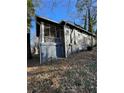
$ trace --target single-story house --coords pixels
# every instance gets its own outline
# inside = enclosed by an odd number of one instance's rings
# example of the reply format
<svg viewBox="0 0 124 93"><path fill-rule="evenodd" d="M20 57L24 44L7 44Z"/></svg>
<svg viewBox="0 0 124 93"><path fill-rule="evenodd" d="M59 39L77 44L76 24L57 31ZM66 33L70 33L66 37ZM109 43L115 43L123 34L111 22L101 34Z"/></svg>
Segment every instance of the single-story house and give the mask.
<svg viewBox="0 0 124 93"><path fill-rule="evenodd" d="M36 35L39 41L40 57L40 63L47 61L49 59L54 59L66 57L72 53L83 50L85 50L89 47L96 45L96 35L89 32L85 30L80 26L63 20L64 21L59 22L59 23L54 21L47 18L36 16Z"/></svg>

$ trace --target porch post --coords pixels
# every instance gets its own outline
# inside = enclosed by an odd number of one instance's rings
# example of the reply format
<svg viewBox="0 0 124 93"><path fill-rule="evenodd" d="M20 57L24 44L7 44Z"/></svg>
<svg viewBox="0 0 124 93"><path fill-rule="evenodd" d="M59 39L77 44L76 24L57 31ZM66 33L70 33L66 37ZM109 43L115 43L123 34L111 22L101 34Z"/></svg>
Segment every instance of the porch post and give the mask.
<svg viewBox="0 0 124 93"><path fill-rule="evenodd" d="M40 36L41 40L40 38L41 41L39 42L44 43L44 24L45 23L41 22L40 29Z"/></svg>
<svg viewBox="0 0 124 93"><path fill-rule="evenodd" d="M42 62L42 43L44 43L44 24L45 23L41 22L40 27L40 65Z"/></svg>
<svg viewBox="0 0 124 93"><path fill-rule="evenodd" d="M65 50L64 48L65 54L66 59L67 57L67 50L66 39L67 39L66 36L66 26L64 24L63 28L64 26L64 44Z"/></svg>

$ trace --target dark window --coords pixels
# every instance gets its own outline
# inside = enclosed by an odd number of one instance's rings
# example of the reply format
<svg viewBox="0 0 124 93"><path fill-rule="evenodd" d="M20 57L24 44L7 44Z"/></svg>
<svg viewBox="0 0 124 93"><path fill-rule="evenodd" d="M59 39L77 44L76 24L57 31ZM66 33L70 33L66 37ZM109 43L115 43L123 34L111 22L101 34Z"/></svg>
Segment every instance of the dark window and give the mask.
<svg viewBox="0 0 124 93"><path fill-rule="evenodd" d="M52 25L50 27L50 35L51 37L55 37L56 35L56 27Z"/></svg>
<svg viewBox="0 0 124 93"><path fill-rule="evenodd" d="M59 38L61 38L61 33L62 29L58 27L57 28L56 33L56 37Z"/></svg>
<svg viewBox="0 0 124 93"><path fill-rule="evenodd" d="M57 31L56 33L56 37L59 38L60 36L60 31Z"/></svg>
<svg viewBox="0 0 124 93"><path fill-rule="evenodd" d="M61 37L61 33L62 29L61 28L51 24L44 23L44 36L45 42L56 42L60 41Z"/></svg>
<svg viewBox="0 0 124 93"><path fill-rule="evenodd" d="M50 32L50 24L46 24L45 22L44 27L44 34L45 36L49 36Z"/></svg>

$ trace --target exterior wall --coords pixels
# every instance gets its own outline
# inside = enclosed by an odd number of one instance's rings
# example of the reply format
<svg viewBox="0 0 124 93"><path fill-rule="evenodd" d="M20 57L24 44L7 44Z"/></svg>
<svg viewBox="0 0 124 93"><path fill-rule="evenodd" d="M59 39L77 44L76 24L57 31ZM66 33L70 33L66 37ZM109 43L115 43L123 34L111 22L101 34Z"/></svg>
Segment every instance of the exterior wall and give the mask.
<svg viewBox="0 0 124 93"><path fill-rule="evenodd" d="M97 41L96 42L96 38L94 36L93 39L93 46L95 46Z"/></svg>
<svg viewBox="0 0 124 93"><path fill-rule="evenodd" d="M88 38L87 45L88 46L95 46L96 44L96 38L90 35L88 35L87 40Z"/></svg>
<svg viewBox="0 0 124 93"><path fill-rule="evenodd" d="M70 27L64 26L64 36L65 40L64 38L65 42L64 40L65 44L65 54L66 58L70 53L71 55L72 51L78 51L76 50L77 48L76 47L78 46L75 45L76 41L76 33L74 32L77 32L73 29L68 28Z"/></svg>
<svg viewBox="0 0 124 93"><path fill-rule="evenodd" d="M49 42L45 43L41 43L40 45L41 53L41 63L45 62L46 61L53 60L51 59L56 59L63 56L63 51L64 51L62 46L60 45L62 44L58 44L53 42Z"/></svg>
<svg viewBox="0 0 124 93"><path fill-rule="evenodd" d="M69 55L74 52L77 52L82 50L86 50L89 45L90 47L91 43L91 36L88 35L84 33L82 33L75 29L73 28L72 30L70 27L66 26L64 26L64 30L65 42L65 53L66 57Z"/></svg>
<svg viewBox="0 0 124 93"><path fill-rule="evenodd" d="M86 42L87 35L83 34L77 30L74 30L75 34L75 45L74 43L75 47L74 46L75 50L74 48L75 51L74 52L82 50L85 50L87 46L86 45L85 40Z"/></svg>
<svg viewBox="0 0 124 93"><path fill-rule="evenodd" d="M89 34L87 37L87 47L91 46L91 36Z"/></svg>
<svg viewBox="0 0 124 93"><path fill-rule="evenodd" d="M41 51L41 61L44 62L51 58L54 59L52 58L56 58L56 50L55 52L56 48L56 44L54 43L41 43L41 47L40 45L41 49L40 47Z"/></svg>

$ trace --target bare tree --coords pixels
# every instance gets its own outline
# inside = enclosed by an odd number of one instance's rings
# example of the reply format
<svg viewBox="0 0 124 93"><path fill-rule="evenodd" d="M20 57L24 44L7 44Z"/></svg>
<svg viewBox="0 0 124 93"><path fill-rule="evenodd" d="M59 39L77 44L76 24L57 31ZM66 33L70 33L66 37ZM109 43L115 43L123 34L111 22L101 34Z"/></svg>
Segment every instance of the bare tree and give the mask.
<svg viewBox="0 0 124 93"><path fill-rule="evenodd" d="M84 23L84 28L90 32L93 32L93 27L92 27L96 22L96 5L93 3L96 3L96 0L92 1L94 0L77 0L76 7L78 11L79 12L83 15L80 16L82 16L82 20L83 20L85 24Z"/></svg>

